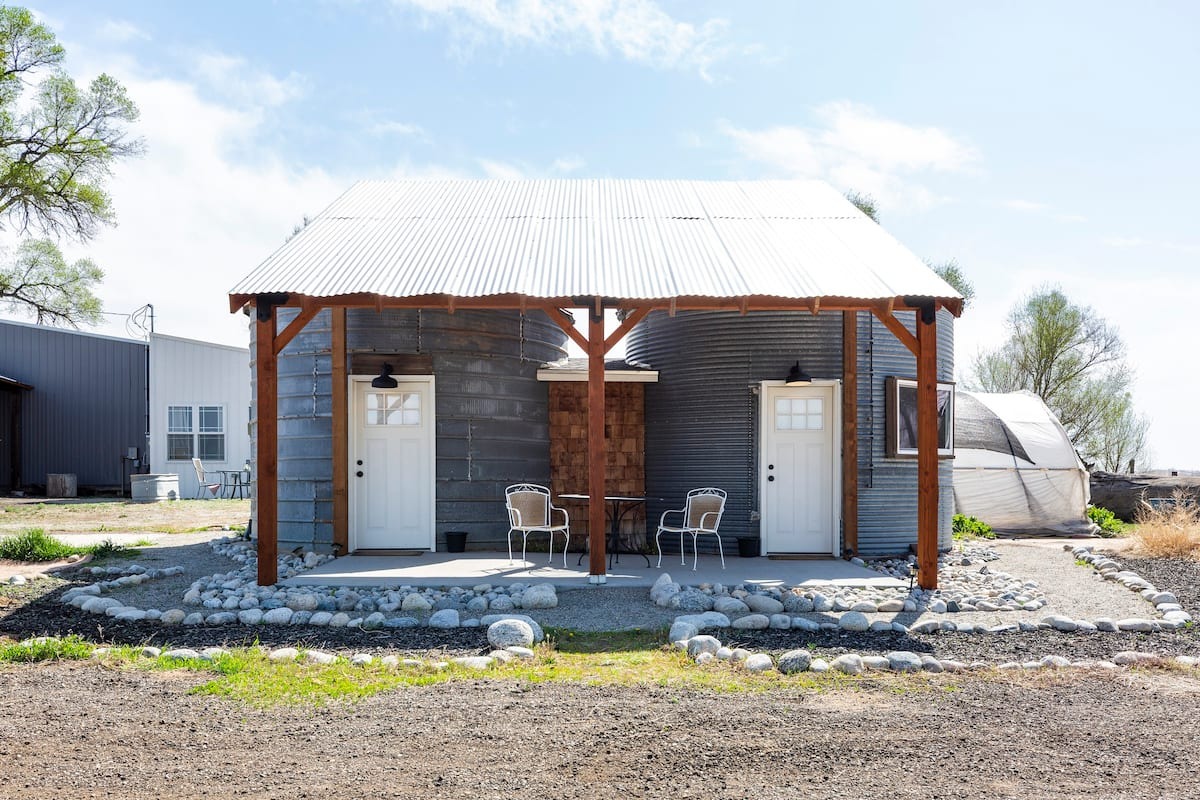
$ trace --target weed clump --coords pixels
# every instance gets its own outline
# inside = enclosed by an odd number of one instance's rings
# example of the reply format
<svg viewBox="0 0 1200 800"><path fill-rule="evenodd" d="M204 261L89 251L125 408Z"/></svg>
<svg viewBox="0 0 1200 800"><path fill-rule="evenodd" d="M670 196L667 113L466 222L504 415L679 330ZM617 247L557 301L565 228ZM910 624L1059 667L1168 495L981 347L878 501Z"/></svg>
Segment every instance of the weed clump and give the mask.
<svg viewBox="0 0 1200 800"><path fill-rule="evenodd" d="M1137 526L1132 535L1137 543L1137 548L1140 553L1151 557L1200 559L1200 508L1195 499L1178 490L1168 501L1153 504L1143 503L1137 517Z"/></svg>
<svg viewBox="0 0 1200 800"><path fill-rule="evenodd" d="M952 535L954 540L963 540L979 538L984 539L995 539L996 535L991 526L975 517L959 514L955 514L953 518Z"/></svg>

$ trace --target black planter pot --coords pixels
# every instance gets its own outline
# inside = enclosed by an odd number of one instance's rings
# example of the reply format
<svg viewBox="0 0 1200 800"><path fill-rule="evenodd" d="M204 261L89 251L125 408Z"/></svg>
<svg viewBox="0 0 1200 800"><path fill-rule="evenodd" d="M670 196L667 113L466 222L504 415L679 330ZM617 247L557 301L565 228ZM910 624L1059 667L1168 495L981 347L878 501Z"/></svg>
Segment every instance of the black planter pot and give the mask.
<svg viewBox="0 0 1200 800"><path fill-rule="evenodd" d="M737 537L738 553L739 557L758 557L760 554L760 539L757 537Z"/></svg>
<svg viewBox="0 0 1200 800"><path fill-rule="evenodd" d="M467 532L463 531L448 531L445 533L446 547L446 551L452 553L460 553L465 552L466 544Z"/></svg>

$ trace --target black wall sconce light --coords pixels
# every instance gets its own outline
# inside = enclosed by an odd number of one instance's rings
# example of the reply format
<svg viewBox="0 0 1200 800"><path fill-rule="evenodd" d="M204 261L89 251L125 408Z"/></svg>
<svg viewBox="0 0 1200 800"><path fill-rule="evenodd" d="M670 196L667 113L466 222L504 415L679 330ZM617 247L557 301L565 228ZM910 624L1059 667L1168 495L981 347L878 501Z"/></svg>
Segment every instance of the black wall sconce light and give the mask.
<svg viewBox="0 0 1200 800"><path fill-rule="evenodd" d="M398 382L391 376L393 371L392 365L388 363L384 363L381 368L380 375L374 378L371 383L372 388L385 389L397 388Z"/></svg>
<svg viewBox="0 0 1200 800"><path fill-rule="evenodd" d="M812 377L801 369L799 362L798 360L790 369L786 379L785 384L789 386L811 383Z"/></svg>

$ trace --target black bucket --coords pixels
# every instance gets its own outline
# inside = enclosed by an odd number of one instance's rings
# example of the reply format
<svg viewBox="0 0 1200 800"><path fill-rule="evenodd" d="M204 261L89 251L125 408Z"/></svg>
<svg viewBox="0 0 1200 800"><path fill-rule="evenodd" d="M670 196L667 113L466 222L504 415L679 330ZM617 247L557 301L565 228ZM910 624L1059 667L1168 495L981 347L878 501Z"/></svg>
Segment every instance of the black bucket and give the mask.
<svg viewBox="0 0 1200 800"><path fill-rule="evenodd" d="M760 539L756 537L740 537L737 539L738 553L740 557L758 557L760 554Z"/></svg>
<svg viewBox="0 0 1200 800"><path fill-rule="evenodd" d="M445 533L446 547L446 551L452 553L460 553L465 552L467 533L466 531L448 531Z"/></svg>

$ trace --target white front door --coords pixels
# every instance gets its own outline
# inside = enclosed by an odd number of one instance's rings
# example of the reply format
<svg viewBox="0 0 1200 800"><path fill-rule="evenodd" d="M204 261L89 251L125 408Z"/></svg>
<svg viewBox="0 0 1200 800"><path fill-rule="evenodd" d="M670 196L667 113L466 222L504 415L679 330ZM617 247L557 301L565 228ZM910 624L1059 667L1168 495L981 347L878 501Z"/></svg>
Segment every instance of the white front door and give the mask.
<svg viewBox="0 0 1200 800"><path fill-rule="evenodd" d="M791 553L834 554L839 516L835 513L837 485L835 431L840 423L834 385L765 386L762 420L763 459L762 463L763 499L762 527L765 550L770 553Z"/></svg>
<svg viewBox="0 0 1200 800"><path fill-rule="evenodd" d="M368 380L354 379L353 383L349 463L351 548L355 550L370 549L432 549L434 545L434 509L433 386L430 381L401 381L392 389L374 389Z"/></svg>

